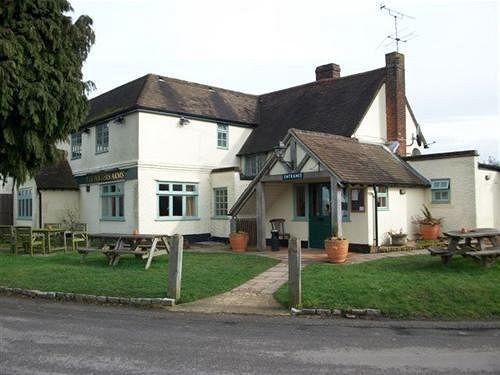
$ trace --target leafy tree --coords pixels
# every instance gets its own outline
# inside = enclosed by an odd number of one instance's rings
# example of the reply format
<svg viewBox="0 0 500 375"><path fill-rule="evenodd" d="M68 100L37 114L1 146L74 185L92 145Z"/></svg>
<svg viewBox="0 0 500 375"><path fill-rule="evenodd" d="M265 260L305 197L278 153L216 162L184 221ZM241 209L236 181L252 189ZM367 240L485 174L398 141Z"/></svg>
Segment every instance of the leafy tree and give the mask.
<svg viewBox="0 0 500 375"><path fill-rule="evenodd" d="M56 147L57 143L63 141L84 122L87 110L86 94L93 86L92 82L83 82L81 68L95 39L91 18L84 15L79 17L75 23L67 13L73 10L69 2L65 0L0 0L0 175L13 177L20 183L33 174L43 165L54 162L60 155Z"/></svg>

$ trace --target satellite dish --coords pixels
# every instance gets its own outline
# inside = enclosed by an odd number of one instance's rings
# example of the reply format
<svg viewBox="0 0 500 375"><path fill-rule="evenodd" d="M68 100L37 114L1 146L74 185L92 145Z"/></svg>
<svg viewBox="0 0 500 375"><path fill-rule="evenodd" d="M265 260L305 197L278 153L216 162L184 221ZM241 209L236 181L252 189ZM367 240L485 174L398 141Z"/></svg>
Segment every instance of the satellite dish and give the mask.
<svg viewBox="0 0 500 375"><path fill-rule="evenodd" d="M389 143L388 142L387 146L389 150L393 153L395 153L397 150L399 146L399 142L397 141L393 141Z"/></svg>
<svg viewBox="0 0 500 375"><path fill-rule="evenodd" d="M421 151L417 148L414 148L412 151L412 156L416 156L421 155Z"/></svg>

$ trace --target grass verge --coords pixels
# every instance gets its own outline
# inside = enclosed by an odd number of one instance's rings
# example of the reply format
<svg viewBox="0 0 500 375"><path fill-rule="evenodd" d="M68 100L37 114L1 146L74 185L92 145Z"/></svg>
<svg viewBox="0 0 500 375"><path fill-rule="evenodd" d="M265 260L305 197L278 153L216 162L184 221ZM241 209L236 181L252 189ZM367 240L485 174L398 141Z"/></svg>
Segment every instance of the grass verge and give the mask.
<svg viewBox="0 0 500 375"><path fill-rule="evenodd" d="M82 264L77 253L58 253L45 256L17 256L0 252L0 285L4 286L49 291L54 291L123 297L133 297L154 298L165 297L168 283L167 271L168 257L156 257L148 270L144 270L144 263L132 256L124 256L116 267L108 266L106 257L101 254L90 254ZM195 253L185 252L183 260L181 302L188 302L225 292L232 289L278 263L275 259L254 255L223 253Z"/></svg>
<svg viewBox="0 0 500 375"><path fill-rule="evenodd" d="M442 265L439 258L433 258L427 255L382 259L359 264L347 265L317 264L307 266L302 272L302 297L303 307L312 308L373 308L380 309L384 315L394 318L453 319L500 319L500 264L496 264L489 268L484 268L470 259L453 258L447 266ZM287 286L283 285L274 295L280 303L287 305Z"/></svg>

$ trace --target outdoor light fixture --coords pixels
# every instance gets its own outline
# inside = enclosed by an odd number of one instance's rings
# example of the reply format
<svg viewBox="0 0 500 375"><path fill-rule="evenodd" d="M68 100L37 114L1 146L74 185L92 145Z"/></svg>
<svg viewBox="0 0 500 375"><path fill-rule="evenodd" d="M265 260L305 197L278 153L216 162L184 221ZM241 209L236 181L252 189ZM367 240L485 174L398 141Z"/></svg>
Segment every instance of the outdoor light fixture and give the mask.
<svg viewBox="0 0 500 375"><path fill-rule="evenodd" d="M125 122L125 118L122 116L121 116L117 118L116 117L115 122L119 124L123 124Z"/></svg>
<svg viewBox="0 0 500 375"><path fill-rule="evenodd" d="M90 128L85 128L83 131L83 133L88 134L90 133Z"/></svg>
<svg viewBox="0 0 500 375"><path fill-rule="evenodd" d="M274 153L278 160L283 161L286 151L286 147L282 140L280 141L278 146L274 147Z"/></svg>
<svg viewBox="0 0 500 375"><path fill-rule="evenodd" d="M181 126L183 126L189 124L189 119L188 119L183 116L179 118L178 124Z"/></svg>

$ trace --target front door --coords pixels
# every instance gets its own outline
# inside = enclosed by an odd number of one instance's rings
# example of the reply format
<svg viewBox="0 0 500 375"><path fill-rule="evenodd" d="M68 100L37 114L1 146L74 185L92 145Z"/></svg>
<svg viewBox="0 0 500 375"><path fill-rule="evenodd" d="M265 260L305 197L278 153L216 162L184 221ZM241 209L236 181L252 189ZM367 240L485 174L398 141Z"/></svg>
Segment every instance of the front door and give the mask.
<svg viewBox="0 0 500 375"><path fill-rule="evenodd" d="M324 240L332 235L330 205L330 183L322 183L320 184L309 184L309 248L324 248Z"/></svg>

